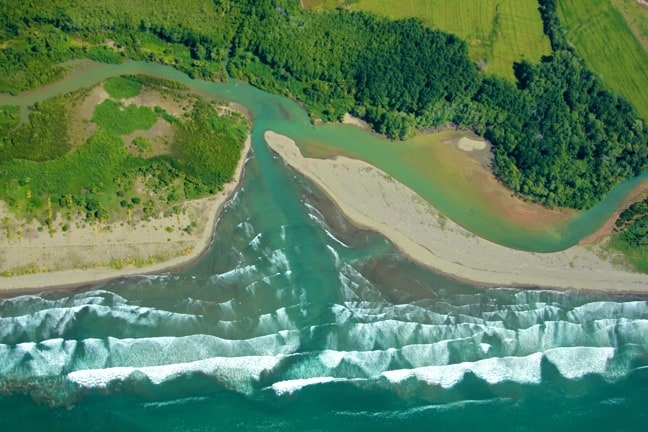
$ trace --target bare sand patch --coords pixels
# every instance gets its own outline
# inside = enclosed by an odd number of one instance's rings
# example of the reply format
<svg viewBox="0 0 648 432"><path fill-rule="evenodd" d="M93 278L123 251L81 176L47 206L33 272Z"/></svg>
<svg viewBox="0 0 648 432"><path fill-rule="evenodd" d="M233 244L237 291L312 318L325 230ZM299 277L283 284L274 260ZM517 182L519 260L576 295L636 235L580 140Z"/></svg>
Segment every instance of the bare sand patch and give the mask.
<svg viewBox="0 0 648 432"><path fill-rule="evenodd" d="M94 87L79 106L76 113L78 118L82 120L90 121L92 119L94 112L96 106L101 103L110 98L109 94L105 90L102 85L98 85Z"/></svg>
<svg viewBox="0 0 648 432"><path fill-rule="evenodd" d="M359 118L355 117L349 113L345 113L343 117L342 122L343 124L352 125L364 130L371 131L371 128L369 124L363 120Z"/></svg>
<svg viewBox="0 0 648 432"><path fill-rule="evenodd" d="M293 141L268 130L264 136L270 147L290 165L313 181L327 193L348 217L358 225L381 232L401 250L418 262L450 275L484 284L494 285L547 287L567 289L571 288L623 292L646 292L648 288L648 275L631 272L613 263L618 256L600 257L605 251L599 246L575 246L561 252L540 254L509 249L478 237L446 218L414 192L375 167L360 161L343 157L332 159L318 159L304 158Z"/></svg>
<svg viewBox="0 0 648 432"><path fill-rule="evenodd" d="M86 97L77 105L72 107L71 114L71 120L69 124L69 135L72 149L80 148L96 131L97 125L91 121L96 106L110 97L104 89L102 85L97 85L91 89Z"/></svg>
<svg viewBox="0 0 648 432"><path fill-rule="evenodd" d="M462 133L467 135L462 135L456 138L445 141L443 142L459 150L464 153L469 157L475 160L490 171L490 167L492 162L493 156L491 150L491 143L478 137L470 132L466 131Z"/></svg>
<svg viewBox="0 0 648 432"><path fill-rule="evenodd" d="M460 150L468 152L484 150L487 148L487 142L482 140L478 140L472 139L466 137L462 137L458 140L457 145Z"/></svg>
<svg viewBox="0 0 648 432"><path fill-rule="evenodd" d="M156 90L152 89L144 89L136 97L121 100L122 103L127 106L131 104L153 108L157 106L162 108L169 114L175 117L180 117L191 108L191 98L176 98Z"/></svg>
<svg viewBox="0 0 648 432"><path fill-rule="evenodd" d="M126 48L122 47L118 47L115 42L115 41L109 38L104 41L103 45L106 46L110 48L114 51L120 52L124 52Z"/></svg>
<svg viewBox="0 0 648 432"><path fill-rule="evenodd" d="M146 138L150 142L152 146L151 150L144 153L143 157L152 157L160 155L169 154L171 150L171 144L173 140L174 134L172 125L162 118L158 118L155 124L148 130L139 130L122 137L127 148L130 153L136 155L141 155L138 149L134 147L133 140L138 137Z"/></svg>
<svg viewBox="0 0 648 432"><path fill-rule="evenodd" d="M234 178L215 196L183 203L184 210L178 215L165 216L161 215L149 221L106 223L71 227L66 233L61 230L51 234L45 230L39 231L36 225L13 220L5 205L0 206L0 270L5 276L0 277L0 289L10 290L31 289L67 285L76 285L128 275L157 272L190 262L200 256L209 246L212 240L216 219L239 185L251 141L249 136L245 142ZM190 233L182 230L193 223L193 228Z"/></svg>
<svg viewBox="0 0 648 432"><path fill-rule="evenodd" d="M78 148L88 140L96 130L97 126L91 121L94 114L95 107L111 97L101 84L92 88L84 99L72 111L72 120L70 124L70 135L72 142L72 148ZM173 129L171 124L160 117L151 128L145 131L139 130L122 137L125 144L131 153L139 155L138 151L132 147L133 140L137 137L143 137L149 139L153 147L152 151L148 152L145 156L150 157L169 153L171 143L173 139ZM154 89L145 89L137 97L120 100L125 105L134 104L138 106L145 106L150 108L161 107L169 114L175 117L180 117L191 108L192 98L179 99ZM223 110L234 111L234 108L226 107L219 107L219 111L222 115Z"/></svg>

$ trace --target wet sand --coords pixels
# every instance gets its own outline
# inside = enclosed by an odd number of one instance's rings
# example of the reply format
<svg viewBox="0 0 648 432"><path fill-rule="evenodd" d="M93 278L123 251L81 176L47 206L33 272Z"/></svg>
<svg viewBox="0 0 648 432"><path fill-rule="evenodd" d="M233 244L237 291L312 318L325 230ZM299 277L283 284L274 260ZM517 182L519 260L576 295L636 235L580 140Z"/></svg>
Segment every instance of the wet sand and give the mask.
<svg viewBox="0 0 648 432"><path fill-rule="evenodd" d="M268 144L291 166L321 187L351 220L359 226L381 232L403 252L418 262L450 275L482 284L512 286L585 289L601 291L645 293L648 289L648 276L627 270L618 264L622 257L618 255L610 255L601 245L577 246L555 253L535 253L506 248L478 237L441 215L437 210L411 190L393 179L382 171L364 162L343 157L328 159L304 158L295 143L288 138L269 131L264 135Z"/></svg>

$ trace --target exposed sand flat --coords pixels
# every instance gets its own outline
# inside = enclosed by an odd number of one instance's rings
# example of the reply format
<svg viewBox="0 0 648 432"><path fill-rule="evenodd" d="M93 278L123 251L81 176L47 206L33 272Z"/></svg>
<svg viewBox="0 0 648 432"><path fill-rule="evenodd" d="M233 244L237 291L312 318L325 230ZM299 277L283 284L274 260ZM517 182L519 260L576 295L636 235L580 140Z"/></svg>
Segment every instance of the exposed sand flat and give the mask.
<svg viewBox="0 0 648 432"><path fill-rule="evenodd" d="M126 106L133 104L137 106L145 106L150 108L154 108L158 106L164 109L166 112L175 117L180 117L190 108L190 104L186 99L174 100L173 97L163 93L155 89L148 88L144 88L138 95L132 98L124 99L120 100L123 105Z"/></svg>
<svg viewBox="0 0 648 432"><path fill-rule="evenodd" d="M215 196L184 203L185 210L182 214L156 218L150 221L144 221L131 225L126 223L98 224L78 228L74 227L67 232L58 231L51 236L46 230L19 237L0 232L0 271L12 271L16 273L27 271L33 274L0 277L0 289L11 290L43 288L64 285L78 285L128 275L156 272L190 262L202 254L210 245L216 220L222 208L238 187L251 142L248 136L233 180L224 186L222 191ZM191 235L181 230L192 222L197 222ZM4 216L0 207L0 221Z"/></svg>
<svg viewBox="0 0 648 432"><path fill-rule="evenodd" d="M485 150L487 147L487 142L482 140L475 140L465 137L463 137L458 140L457 145L459 149L470 152L473 151Z"/></svg>
<svg viewBox="0 0 648 432"><path fill-rule="evenodd" d="M359 118L355 117L349 113L345 113L343 117L342 122L343 124L352 125L353 125L360 128L364 130L371 131L371 128L369 124L363 120Z"/></svg>
<svg viewBox="0 0 648 432"><path fill-rule="evenodd" d="M364 162L342 157L327 160L304 158L292 140L268 130L264 136L270 147L290 165L321 187L352 221L361 226L381 232L405 253L417 261L445 273L469 280L491 285L535 286L568 289L569 288L624 292L648 292L648 275L628 271L613 264L614 257L600 258L604 251L598 246L575 246L564 251L544 254L519 251L501 246L478 237L439 214L437 210L411 190L393 179L382 171Z"/></svg>

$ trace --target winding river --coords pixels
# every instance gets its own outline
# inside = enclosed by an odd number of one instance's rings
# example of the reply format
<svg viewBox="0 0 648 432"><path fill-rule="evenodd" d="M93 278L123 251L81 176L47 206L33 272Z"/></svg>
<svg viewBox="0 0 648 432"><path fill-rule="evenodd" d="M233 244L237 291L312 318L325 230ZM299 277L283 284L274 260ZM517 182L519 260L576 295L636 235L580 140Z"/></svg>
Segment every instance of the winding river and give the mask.
<svg viewBox="0 0 648 432"><path fill-rule="evenodd" d="M539 252L559 251L573 245L596 230L617 210L624 200L641 181L648 179L648 172L618 185L601 202L591 209L555 223L530 224L508 218L488 197L472 188L470 183L452 180L463 173L461 163L443 158L429 141L434 141L434 134L427 141L425 136L405 142L392 142L348 125L331 125L313 126L305 111L294 102L286 98L265 92L240 82L215 83L192 79L183 73L170 67L152 63L129 61L118 65L112 65L84 62L83 66L74 68L63 80L48 86L16 96L0 95L0 104L20 105L25 113L28 106L54 96L93 85L113 76L128 74L145 74L178 81L204 97L239 103L247 108L254 117L253 144L256 153L266 152L262 136L264 130L269 129L292 138L307 152L309 148L317 147L319 152L345 155L363 160L383 170L416 192L445 215L475 234L499 244L518 249Z"/></svg>
<svg viewBox="0 0 648 432"><path fill-rule="evenodd" d="M120 65L87 65L72 72L64 82L13 98L2 95L0 102L27 104L119 74L144 73L181 81L203 95L244 104L254 116L252 155L239 192L225 209L216 228L216 242L202 258L188 268L168 274L130 277L76 289L17 296L0 300L0 425L2 431L61 430L110 431L284 430L386 431L401 427L410 430L643 430L648 419L648 301L639 297L507 288L483 288L440 276L409 261L379 234L354 228L323 194L269 152L262 139L263 130L271 129L294 138L306 148L337 149L366 158L409 185L448 215L476 232L488 229L488 237L510 245L529 248L542 239L542 249L556 249L568 246L597 227L616 207L637 179L619 186L598 206L559 227L543 230L510 227L494 214L478 214L481 204L460 198L450 182L443 187L426 183L425 174L404 164L417 150L408 151L349 126L312 126L297 104L237 82L218 84L194 81L168 67L129 61ZM482 226L480 219L492 220L493 226Z"/></svg>

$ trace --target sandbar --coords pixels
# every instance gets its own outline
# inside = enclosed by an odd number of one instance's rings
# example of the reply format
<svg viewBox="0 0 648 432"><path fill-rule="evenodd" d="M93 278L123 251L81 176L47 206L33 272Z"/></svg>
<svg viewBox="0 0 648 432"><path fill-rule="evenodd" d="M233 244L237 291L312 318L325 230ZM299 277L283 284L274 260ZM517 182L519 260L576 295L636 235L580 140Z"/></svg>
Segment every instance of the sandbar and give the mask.
<svg viewBox="0 0 648 432"><path fill-rule="evenodd" d="M218 216L238 188L251 146L251 137L247 136L242 149L242 156L239 161L233 179L216 195L196 200L187 201L183 204L184 210L180 215L162 216L132 224L122 223L99 223L52 234L30 230L31 235L18 238L0 232L0 271L8 272L17 269L21 274L10 276L0 276L0 290L16 291L67 286L78 286L124 276L159 272L187 264L198 258L209 248ZM193 221L196 228L190 233L181 230ZM0 218L7 211L0 207Z"/></svg>
<svg viewBox="0 0 648 432"><path fill-rule="evenodd" d="M380 232L405 254L420 263L451 276L490 286L501 286L573 289L626 293L648 293L648 275L628 270L621 255L609 251L599 243L592 245L577 245L560 252L548 253L535 253L511 249L478 237L439 213L435 208L413 191L377 168L362 161L339 156L327 159L304 158L293 139L266 130L265 139L269 146L292 167L320 187L353 223L359 226Z"/></svg>

